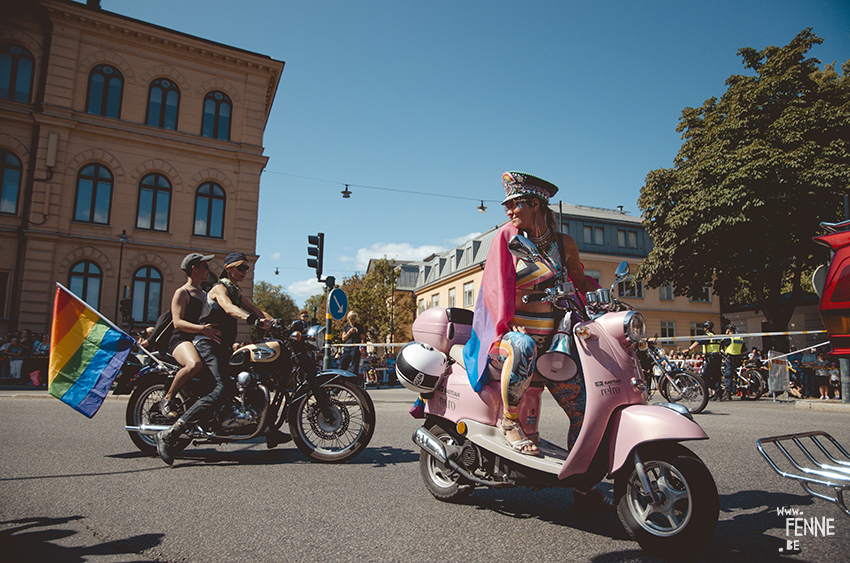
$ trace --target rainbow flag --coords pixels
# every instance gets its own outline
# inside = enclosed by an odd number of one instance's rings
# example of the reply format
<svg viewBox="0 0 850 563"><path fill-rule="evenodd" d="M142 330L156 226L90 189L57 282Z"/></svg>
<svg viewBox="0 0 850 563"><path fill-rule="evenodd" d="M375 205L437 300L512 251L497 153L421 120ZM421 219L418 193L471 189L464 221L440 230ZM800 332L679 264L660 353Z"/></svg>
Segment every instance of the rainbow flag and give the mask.
<svg viewBox="0 0 850 563"><path fill-rule="evenodd" d="M63 286L57 283L51 331L48 384L48 393L90 418L98 411L114 380L128 356L135 340L113 324Z"/></svg>

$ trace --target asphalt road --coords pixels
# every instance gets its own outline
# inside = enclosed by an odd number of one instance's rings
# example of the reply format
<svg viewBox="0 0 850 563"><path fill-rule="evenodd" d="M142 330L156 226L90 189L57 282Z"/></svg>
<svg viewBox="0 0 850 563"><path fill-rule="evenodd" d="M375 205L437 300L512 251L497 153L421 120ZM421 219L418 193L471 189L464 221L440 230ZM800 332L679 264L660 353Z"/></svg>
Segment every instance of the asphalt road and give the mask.
<svg viewBox="0 0 850 563"><path fill-rule="evenodd" d="M263 442L186 449L170 469L157 458L141 456L123 430L125 401L109 399L91 421L42 392L23 397L7 391L0 396L0 561L74 562L401 561L523 562L566 561L616 562L651 561L627 535L614 514L588 515L572 510L570 490L480 489L460 505L442 503L431 497L420 480L417 450L409 438L418 424L407 413L414 395L399 388L371 391L377 410L377 428L369 449L347 465L322 465L308 462L291 443L268 451ZM687 445L707 463L719 487L721 518L711 544L702 551L681 554L687 561L742 562L782 560L786 539L798 539L800 552L784 560L819 562L847 561L850 550L850 519L834 505L807 495L799 486L774 474L755 449L756 438L792 432L824 429L850 448L849 412L806 410L768 400L712 404L697 419L712 439ZM786 509L799 511L798 517L826 519L834 533L824 537L786 535ZM549 397L540 426L545 437L562 444L564 417Z"/></svg>

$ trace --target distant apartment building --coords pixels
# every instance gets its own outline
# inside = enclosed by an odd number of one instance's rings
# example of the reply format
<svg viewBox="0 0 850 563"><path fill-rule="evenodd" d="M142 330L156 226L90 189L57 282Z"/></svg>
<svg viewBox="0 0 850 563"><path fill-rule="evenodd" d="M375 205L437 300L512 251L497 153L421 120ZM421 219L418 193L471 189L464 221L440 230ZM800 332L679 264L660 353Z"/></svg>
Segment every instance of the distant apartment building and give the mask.
<svg viewBox="0 0 850 563"><path fill-rule="evenodd" d="M604 287L610 287L615 281L614 272L621 261L628 261L632 273L649 253L652 243L644 229L640 218L630 216L622 211L579 206L562 203L550 206L559 219L562 231L570 235L576 240L586 275L594 279ZM481 235L447 251L434 254L419 262L408 263L408 269L418 264L418 276L414 288L418 314L430 307L456 307L474 309L489 248L502 223ZM700 299L675 296L671 285L649 290L642 282L630 279L617 285L616 295L643 313L646 319L648 336L671 337L684 337L701 334L700 324L707 320L714 322L716 327L720 325L720 303L708 288ZM672 348L687 348L689 342L679 342Z"/></svg>
<svg viewBox="0 0 850 563"><path fill-rule="evenodd" d="M150 326L170 304L171 293L187 279L180 269L181 258L191 250L217 255L212 267L219 268L228 251L243 251L255 260L260 175L268 159L263 154L263 136L284 64L268 57L101 10L97 1L41 0L15 3L5 2L0 21L0 172L3 181L0 202L0 243L7 258L0 265L0 332L27 328L39 332L49 331L55 282L60 282L112 320L119 319L118 300L128 298L135 326ZM249 295L253 281L250 274L243 287Z"/></svg>

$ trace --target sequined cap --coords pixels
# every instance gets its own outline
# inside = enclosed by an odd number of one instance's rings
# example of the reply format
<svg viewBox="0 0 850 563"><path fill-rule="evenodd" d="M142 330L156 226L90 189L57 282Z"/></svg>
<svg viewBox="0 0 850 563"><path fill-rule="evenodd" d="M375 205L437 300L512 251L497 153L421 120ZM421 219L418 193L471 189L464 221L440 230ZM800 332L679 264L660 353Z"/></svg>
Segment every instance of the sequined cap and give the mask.
<svg viewBox="0 0 850 563"><path fill-rule="evenodd" d="M502 203L529 195L537 197L541 199L548 204L550 198L554 196L558 191L558 187L551 183L538 177L525 173L513 171L509 171L502 174L502 183L505 189L506 197Z"/></svg>

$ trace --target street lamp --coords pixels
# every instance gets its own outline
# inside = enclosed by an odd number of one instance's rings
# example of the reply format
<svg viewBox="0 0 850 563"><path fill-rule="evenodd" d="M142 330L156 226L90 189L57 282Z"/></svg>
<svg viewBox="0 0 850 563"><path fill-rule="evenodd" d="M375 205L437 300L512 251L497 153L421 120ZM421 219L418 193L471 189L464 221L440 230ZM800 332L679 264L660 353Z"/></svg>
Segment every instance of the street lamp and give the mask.
<svg viewBox="0 0 850 563"><path fill-rule="evenodd" d="M123 264L123 248L124 244L129 242L129 237L126 233L126 230L122 230L122 234L117 236L120 244L119 261L117 276L115 307L116 320L119 324L121 323L119 309L119 302L121 294L120 287L121 289L121 272Z"/></svg>

